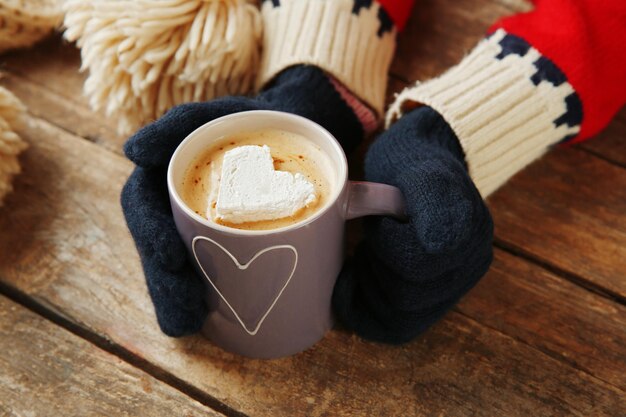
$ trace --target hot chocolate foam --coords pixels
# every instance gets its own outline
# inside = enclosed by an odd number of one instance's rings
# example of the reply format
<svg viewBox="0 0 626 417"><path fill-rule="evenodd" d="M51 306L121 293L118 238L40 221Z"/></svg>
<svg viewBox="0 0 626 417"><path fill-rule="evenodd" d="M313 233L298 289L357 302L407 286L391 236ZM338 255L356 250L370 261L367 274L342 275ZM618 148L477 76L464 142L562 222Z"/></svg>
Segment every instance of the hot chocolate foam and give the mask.
<svg viewBox="0 0 626 417"><path fill-rule="evenodd" d="M325 206L334 189L330 179L336 175L329 157L313 142L305 137L291 132L275 129L265 129L251 132L244 132L222 138L209 147L191 163L184 176L180 194L185 204L199 215L210 221L231 227L248 230L265 230L279 228L294 224L310 216ZM287 194L283 191L254 193L260 200L251 205L250 195L237 197L235 188L228 192L229 197L224 200L221 186L224 166L229 164L226 154L238 149L251 147L257 150L263 150L265 146L269 149L271 159L269 168L288 174L293 182L299 184ZM261 184L258 181L245 187L244 194ZM250 170L249 175L259 175L258 167ZM240 150L233 155L237 155L237 159L243 155L251 155ZM313 186L313 193L304 185L305 181ZM288 194L287 198L269 198ZM250 166L257 166L258 160Z"/></svg>

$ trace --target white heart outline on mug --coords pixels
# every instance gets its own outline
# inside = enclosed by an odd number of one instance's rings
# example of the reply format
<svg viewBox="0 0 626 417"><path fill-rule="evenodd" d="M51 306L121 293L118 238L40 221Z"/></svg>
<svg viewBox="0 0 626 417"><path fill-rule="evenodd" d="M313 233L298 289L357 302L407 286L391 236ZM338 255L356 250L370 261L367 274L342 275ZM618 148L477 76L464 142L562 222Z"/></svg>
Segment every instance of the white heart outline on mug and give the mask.
<svg viewBox="0 0 626 417"><path fill-rule="evenodd" d="M291 245L276 245L267 247L258 252L246 263L242 265L235 256L230 253L226 248L214 240L204 236L195 236L192 241L192 251L196 262L211 285L230 309L245 331L252 336L256 335L262 324L273 308L291 280L297 267L298 259L298 253L295 247ZM226 253L240 270L246 270L258 257L267 252L279 249L290 249L295 255L293 268L288 278L285 283L268 309L261 318L253 331L249 330L236 311L213 282L204 269L196 254L195 245L198 240L204 240L209 242L220 248L225 253Z"/></svg>

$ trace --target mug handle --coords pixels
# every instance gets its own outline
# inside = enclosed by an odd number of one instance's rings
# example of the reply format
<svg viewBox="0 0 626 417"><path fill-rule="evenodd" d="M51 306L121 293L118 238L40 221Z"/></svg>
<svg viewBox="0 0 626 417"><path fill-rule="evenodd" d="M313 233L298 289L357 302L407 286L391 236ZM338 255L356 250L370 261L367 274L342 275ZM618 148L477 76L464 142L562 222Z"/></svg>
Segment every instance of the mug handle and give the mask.
<svg viewBox="0 0 626 417"><path fill-rule="evenodd" d="M346 220L371 215L380 215L393 217L400 221L404 222L408 220L406 212L406 206L404 197L399 188L389 185L380 183L357 181L348 181L348 198L345 213Z"/></svg>

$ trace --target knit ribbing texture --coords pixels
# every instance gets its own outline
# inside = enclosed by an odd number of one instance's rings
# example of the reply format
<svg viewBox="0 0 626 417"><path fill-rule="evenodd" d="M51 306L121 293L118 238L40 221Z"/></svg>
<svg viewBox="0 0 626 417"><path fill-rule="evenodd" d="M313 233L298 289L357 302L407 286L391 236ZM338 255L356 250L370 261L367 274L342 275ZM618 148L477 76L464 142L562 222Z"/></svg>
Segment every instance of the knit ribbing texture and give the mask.
<svg viewBox="0 0 626 417"><path fill-rule="evenodd" d="M395 48L396 29L382 30L379 14L381 5L373 1L369 7L362 7L355 11L354 0L281 0L280 2L264 1L262 8L262 15L264 23L264 52L259 73L258 87L263 86L284 69L297 64L307 64L317 66L333 76L380 115L383 111L388 70Z"/></svg>
<svg viewBox="0 0 626 417"><path fill-rule="evenodd" d="M505 31L499 30L490 37L484 40L458 65L439 77L408 88L399 94L387 114L387 125L403 115L404 110L419 104L429 105L440 113L454 130L464 151L470 174L482 196L486 197L506 182L509 178L546 152L549 146L575 135L580 129L579 124L559 123L560 118L573 110L567 106L571 98L576 98L573 88L565 79L554 82L537 79L537 63L542 57L538 51L530 46L522 53L503 53L501 42L507 35Z"/></svg>

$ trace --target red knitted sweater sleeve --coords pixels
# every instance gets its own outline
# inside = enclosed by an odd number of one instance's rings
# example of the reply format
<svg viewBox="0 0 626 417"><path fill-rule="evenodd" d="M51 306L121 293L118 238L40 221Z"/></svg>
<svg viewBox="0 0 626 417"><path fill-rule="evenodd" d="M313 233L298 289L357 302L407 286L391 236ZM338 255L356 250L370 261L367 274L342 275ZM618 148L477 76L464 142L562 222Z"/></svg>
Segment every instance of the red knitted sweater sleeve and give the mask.
<svg viewBox="0 0 626 417"><path fill-rule="evenodd" d="M626 41L626 1L619 0L534 0L535 9L528 13L520 14L500 20L492 27L491 32L501 27L508 33L524 39L543 55L548 58L563 72L578 95L582 104L583 117L580 134L571 142L579 142L596 134L606 126L615 114L626 102L626 55L624 48Z"/></svg>
<svg viewBox="0 0 626 417"><path fill-rule="evenodd" d="M378 1L394 23L400 32L404 27L409 17L414 1L415 0L378 0Z"/></svg>

